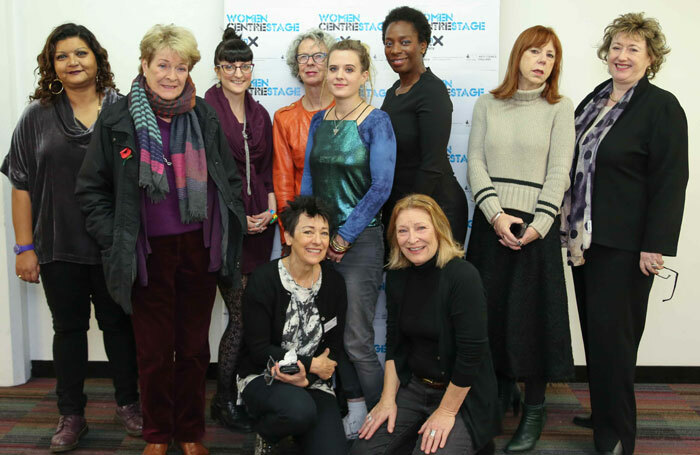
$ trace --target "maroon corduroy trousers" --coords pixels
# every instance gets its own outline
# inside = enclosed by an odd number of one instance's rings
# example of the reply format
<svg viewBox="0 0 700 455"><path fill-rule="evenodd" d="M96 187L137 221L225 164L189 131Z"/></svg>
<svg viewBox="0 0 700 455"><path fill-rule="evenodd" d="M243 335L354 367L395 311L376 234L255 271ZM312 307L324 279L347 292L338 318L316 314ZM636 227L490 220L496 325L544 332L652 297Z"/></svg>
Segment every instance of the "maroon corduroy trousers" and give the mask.
<svg viewBox="0 0 700 455"><path fill-rule="evenodd" d="M132 292L133 308L132 319L136 344L142 407L144 420L143 439L150 443L168 443L173 440L180 442L200 442L205 432L205 380L210 357L208 338L212 309L216 294L216 273L208 272L209 250L204 247L202 230L182 234L149 238L152 252L147 259L148 287L135 285Z"/></svg>

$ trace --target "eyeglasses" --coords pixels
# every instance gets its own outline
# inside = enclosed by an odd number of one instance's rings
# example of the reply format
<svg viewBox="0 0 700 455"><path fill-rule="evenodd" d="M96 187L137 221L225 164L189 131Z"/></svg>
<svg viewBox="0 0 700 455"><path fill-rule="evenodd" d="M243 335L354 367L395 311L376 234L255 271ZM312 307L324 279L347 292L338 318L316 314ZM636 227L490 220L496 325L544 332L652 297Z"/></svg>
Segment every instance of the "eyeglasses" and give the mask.
<svg viewBox="0 0 700 455"><path fill-rule="evenodd" d="M664 265L663 269L668 271L672 273L665 276L663 276L660 272L657 276L657 277L663 279L667 279L671 278L672 274L674 275L674 282L672 292L670 297L666 299L663 299L662 302L666 302L671 300L674 296L677 283L679 274L678 272L665 266Z"/></svg>
<svg viewBox="0 0 700 455"><path fill-rule="evenodd" d="M320 64L324 62L327 56L327 53L319 52L312 54L297 54L296 59L299 64L304 64L308 62L309 58L312 58L314 62Z"/></svg>
<svg viewBox="0 0 700 455"><path fill-rule="evenodd" d="M253 63L246 63L241 65L223 64L219 64L214 67L218 68L228 75L234 75L238 68L244 74L249 74L253 71L254 65Z"/></svg>

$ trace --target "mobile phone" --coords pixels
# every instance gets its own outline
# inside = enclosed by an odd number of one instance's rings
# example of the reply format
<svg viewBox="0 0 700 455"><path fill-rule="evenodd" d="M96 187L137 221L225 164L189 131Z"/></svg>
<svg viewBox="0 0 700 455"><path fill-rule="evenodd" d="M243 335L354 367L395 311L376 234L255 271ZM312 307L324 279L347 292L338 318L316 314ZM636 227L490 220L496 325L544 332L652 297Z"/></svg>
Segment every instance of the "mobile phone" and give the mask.
<svg viewBox="0 0 700 455"><path fill-rule="evenodd" d="M295 364L281 366L279 367L279 371L284 374L291 375L293 375L299 373L300 369L298 365L299 364L293 363Z"/></svg>
<svg viewBox="0 0 700 455"><path fill-rule="evenodd" d="M510 230L513 235L517 238L519 239L523 237L529 225L528 223L514 223L510 225Z"/></svg>

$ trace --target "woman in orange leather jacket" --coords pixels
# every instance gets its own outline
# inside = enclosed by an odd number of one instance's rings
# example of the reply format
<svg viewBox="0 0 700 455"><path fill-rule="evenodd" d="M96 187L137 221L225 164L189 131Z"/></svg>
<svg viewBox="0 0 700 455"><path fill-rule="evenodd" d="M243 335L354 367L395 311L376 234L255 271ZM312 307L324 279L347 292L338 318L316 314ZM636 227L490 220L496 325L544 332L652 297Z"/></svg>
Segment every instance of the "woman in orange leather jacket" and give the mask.
<svg viewBox="0 0 700 455"><path fill-rule="evenodd" d="M326 72L326 59L328 50L335 40L332 36L318 29L312 29L298 35L290 45L286 55L286 61L293 77L297 78L304 86L304 95L290 105L279 109L274 115L273 128L274 157L273 162L273 180L278 209L280 213L294 197L300 194L301 183L303 172L306 146L310 122L314 114L320 110L330 108L333 104L333 98L323 84ZM284 245L284 235L280 224L282 245Z"/></svg>

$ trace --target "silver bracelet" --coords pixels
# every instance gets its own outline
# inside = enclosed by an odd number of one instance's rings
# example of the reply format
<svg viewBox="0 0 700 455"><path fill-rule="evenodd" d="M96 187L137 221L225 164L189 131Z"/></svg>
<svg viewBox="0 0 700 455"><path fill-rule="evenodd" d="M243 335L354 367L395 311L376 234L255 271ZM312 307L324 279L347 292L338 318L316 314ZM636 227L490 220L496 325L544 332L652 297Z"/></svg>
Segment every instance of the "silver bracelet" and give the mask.
<svg viewBox="0 0 700 455"><path fill-rule="evenodd" d="M491 220L491 225L494 225L497 219L504 213L503 211L499 211L494 217L492 221Z"/></svg>

